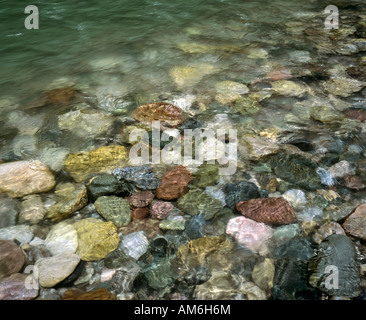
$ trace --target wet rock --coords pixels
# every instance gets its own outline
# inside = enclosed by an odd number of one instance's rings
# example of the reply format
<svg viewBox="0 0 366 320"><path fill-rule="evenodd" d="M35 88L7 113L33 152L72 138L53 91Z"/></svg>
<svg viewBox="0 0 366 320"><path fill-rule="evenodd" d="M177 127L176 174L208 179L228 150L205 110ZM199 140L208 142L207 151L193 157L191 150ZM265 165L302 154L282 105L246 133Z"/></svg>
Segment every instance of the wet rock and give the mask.
<svg viewBox="0 0 366 320"><path fill-rule="evenodd" d="M345 220L342 225L343 229L349 234L355 237L360 238L365 240L366 238L366 204L359 204L361 205L357 206Z"/></svg>
<svg viewBox="0 0 366 320"><path fill-rule="evenodd" d="M134 193L128 199L131 206L138 208L146 207L152 202L154 198L154 194L150 191L144 191L140 192Z"/></svg>
<svg viewBox="0 0 366 320"><path fill-rule="evenodd" d="M253 160L258 160L266 156L278 153L280 147L276 144L264 138L253 135L244 135L239 141L239 145L238 149L240 154L244 159Z"/></svg>
<svg viewBox="0 0 366 320"><path fill-rule="evenodd" d="M247 86L243 84L237 82L231 81L222 81L215 84L215 87L217 94L215 98L218 101L223 104L227 104L236 100L239 98L241 98L241 94L245 94L249 92L249 90Z"/></svg>
<svg viewBox="0 0 366 320"><path fill-rule="evenodd" d="M35 224L39 223L44 217L46 215L46 211L43 205L42 198L37 195L29 195L24 197L23 197L20 208L19 216L18 220L19 224L22 224L27 223L32 225Z"/></svg>
<svg viewBox="0 0 366 320"><path fill-rule="evenodd" d="M124 236L121 243L122 248L125 253L137 260L144 254L145 254L147 250L149 245L149 241L144 232L142 231L138 231L140 232L134 232Z"/></svg>
<svg viewBox="0 0 366 320"><path fill-rule="evenodd" d="M328 186L332 186L337 183L336 182L336 181L332 174L327 170L323 168L319 167L316 169L316 173L319 175L322 184Z"/></svg>
<svg viewBox="0 0 366 320"><path fill-rule="evenodd" d="M360 81L350 78L343 78L337 77L339 78L333 78L329 80L322 83L322 86L326 92L331 93L337 96L346 97L350 96L352 94L361 90L366 84L365 82Z"/></svg>
<svg viewBox="0 0 366 320"><path fill-rule="evenodd" d="M156 191L156 196L158 199L169 200L174 200L182 196L188 192L188 183L192 180L192 176L191 172L187 170L184 166L177 166L162 177L160 186Z"/></svg>
<svg viewBox="0 0 366 320"><path fill-rule="evenodd" d="M322 188L321 179L316 171L317 167L316 163L310 160L306 159L299 155L294 154L290 155L283 154L279 154L272 157L270 161L271 166L277 176L277 177L294 184L306 190L314 190Z"/></svg>
<svg viewBox="0 0 366 320"><path fill-rule="evenodd" d="M329 168L328 171L333 177L338 178L342 178L347 175L351 175L355 174L355 169L353 165L349 162L345 160L343 160L341 161L336 163Z"/></svg>
<svg viewBox="0 0 366 320"><path fill-rule="evenodd" d="M136 262L130 262L129 263L124 265L124 266L119 267L114 274L110 282L110 289L114 294L128 293L132 291L135 279L140 275L141 269Z"/></svg>
<svg viewBox="0 0 366 320"><path fill-rule="evenodd" d="M129 183L134 187L141 190L153 190L159 187L159 181L152 170L151 166L147 165L143 165L141 166L131 167L127 167L120 169L116 169L113 171L113 175L116 176L119 181L125 181Z"/></svg>
<svg viewBox="0 0 366 320"><path fill-rule="evenodd" d="M5 278L20 271L25 263L25 256L21 248L16 245L13 241L7 240L0 240L0 279Z"/></svg>
<svg viewBox="0 0 366 320"><path fill-rule="evenodd" d="M181 216L176 216L174 217L170 217L167 219L160 222L159 227L161 229L165 231L168 230L178 231L182 231L185 230L185 223L186 223L185 219Z"/></svg>
<svg viewBox="0 0 366 320"><path fill-rule="evenodd" d="M311 108L310 115L314 120L316 120L320 121L324 123L333 123L338 121L342 121L344 119L344 115L340 112L328 106L326 106L316 105Z"/></svg>
<svg viewBox="0 0 366 320"><path fill-rule="evenodd" d="M98 197L102 196L118 194L132 192L134 188L128 183L124 183L123 181L119 181L114 175L108 174L103 174L92 178L89 182L87 186L92 201L95 201Z"/></svg>
<svg viewBox="0 0 366 320"><path fill-rule="evenodd" d="M34 287L31 288L27 287L27 283L29 275L21 273L17 273L5 278L0 280L0 300L31 300L37 297L39 293L38 286L34 288Z"/></svg>
<svg viewBox="0 0 366 320"><path fill-rule="evenodd" d="M82 260L87 261L93 261L102 259L109 253L117 248L120 241L117 232L116 228L112 222L104 222L100 220L93 218L87 218L79 221L73 224L77 232L78 236L78 246L76 254L78 254Z"/></svg>
<svg viewBox="0 0 366 320"><path fill-rule="evenodd" d="M217 186L209 186L205 188L205 192L211 197L220 201L223 207L226 205L226 199L225 201L226 196L224 192L222 191L221 187Z"/></svg>
<svg viewBox="0 0 366 320"><path fill-rule="evenodd" d="M192 217L190 221L185 230L186 235L191 239L195 239L200 238L204 236L204 229L206 225L206 220L203 215L197 215Z"/></svg>
<svg viewBox="0 0 366 320"><path fill-rule="evenodd" d="M241 201L236 205L236 209L240 212L246 217L258 222L262 222L268 224L275 225L288 224L295 223L297 220L293 209L287 200L281 197L277 198L264 198L252 199L245 201Z"/></svg>
<svg viewBox="0 0 366 320"><path fill-rule="evenodd" d="M319 244L329 236L333 234L345 235L345 232L340 224L334 221L328 221L321 225L317 231L313 234L312 238L315 243Z"/></svg>
<svg viewBox="0 0 366 320"><path fill-rule="evenodd" d="M16 240L22 244L27 243L28 243L32 240L34 235L32 230L29 225L25 225L24 224L20 225L17 225L4 228L0 228L0 240Z"/></svg>
<svg viewBox="0 0 366 320"><path fill-rule="evenodd" d="M277 188L279 184L278 181L274 175L270 173L261 172L256 174L256 178L259 184L261 189L265 190L270 193L276 192Z"/></svg>
<svg viewBox="0 0 366 320"><path fill-rule="evenodd" d="M94 204L95 208L100 215L108 221L112 221L115 226L120 227L128 225L131 220L131 211L129 203L127 199L122 198L115 196L101 196L96 200Z"/></svg>
<svg viewBox="0 0 366 320"><path fill-rule="evenodd" d="M323 211L321 208L315 207L307 207L301 211L296 213L296 217L297 217L299 221L315 221L320 222L323 218Z"/></svg>
<svg viewBox="0 0 366 320"><path fill-rule="evenodd" d="M46 165L53 171L56 172L60 172L63 168L65 160L69 152L69 150L63 147L48 147L39 151L38 159Z"/></svg>
<svg viewBox="0 0 366 320"><path fill-rule="evenodd" d="M284 198L289 202L294 209L299 209L303 208L306 203L307 202L305 193L301 190L297 189L292 189L287 191L281 196Z"/></svg>
<svg viewBox="0 0 366 320"><path fill-rule="evenodd" d="M69 253L71 254L76 252L78 245L78 238L76 230L73 225L66 222L60 222L52 227L47 236L45 240L45 244L50 251L53 256L63 253Z"/></svg>
<svg viewBox="0 0 366 320"><path fill-rule="evenodd" d="M348 175L344 177L345 186L350 189L356 190L360 190L365 188L366 186L363 182L361 178L358 176L354 176Z"/></svg>
<svg viewBox="0 0 366 320"><path fill-rule="evenodd" d="M147 218L145 219L139 219L131 221L129 225L125 227L122 227L118 230L121 232L125 235L134 232L140 231L144 231L148 239L152 239L153 238L157 235L162 233L159 227L160 220L156 219Z"/></svg>
<svg viewBox="0 0 366 320"><path fill-rule="evenodd" d="M21 197L30 194L45 192L50 190L56 185L55 179L51 171L44 164L37 160L31 161L19 161L0 164L0 193L6 193L13 197Z"/></svg>
<svg viewBox="0 0 366 320"><path fill-rule="evenodd" d="M191 184L199 188L204 188L208 186L212 186L217 184L219 179L219 166L215 165L204 164L199 167L198 171L194 173L194 178Z"/></svg>
<svg viewBox="0 0 366 320"><path fill-rule="evenodd" d="M236 112L240 113L244 115L251 115L255 114L259 112L261 108L261 106L260 102L255 99L251 97L241 97L235 100L235 102L229 107L235 112Z"/></svg>
<svg viewBox="0 0 366 320"><path fill-rule="evenodd" d="M103 146L95 150L88 152L83 152L73 153L69 154L65 161L65 169L70 176L77 182L80 182L86 179L89 175L96 174L104 173L111 171L117 167L120 167L126 164L128 160L128 153L125 147L121 146Z"/></svg>
<svg viewBox="0 0 366 320"><path fill-rule="evenodd" d="M242 181L235 184L229 183L225 184L222 190L226 196L225 199L226 204L229 208L234 209L236 204L241 201L245 201L254 198L261 198L261 192L255 184L251 182Z"/></svg>
<svg viewBox="0 0 366 320"><path fill-rule="evenodd" d="M184 119L182 111L179 107L165 102L160 102L156 103L150 103L141 105L132 113L132 117L137 120L145 124L148 124L154 121L161 121L165 125L170 126L168 127L173 127L177 126L182 123Z"/></svg>
<svg viewBox="0 0 366 320"><path fill-rule="evenodd" d="M15 225L16 223L17 218L19 209L18 208L18 203L19 205L18 200L5 197L1 197L0 200L0 228L4 228L6 227Z"/></svg>
<svg viewBox="0 0 366 320"><path fill-rule="evenodd" d="M277 247L274 253L275 255L275 274L273 282L274 285L272 289L272 298L276 300L313 300L320 299L321 293L316 289L312 287L308 284L308 280L309 274L307 268L308 262L314 253L314 247L308 238L296 237Z"/></svg>
<svg viewBox="0 0 366 320"><path fill-rule="evenodd" d="M356 261L356 251L352 242L347 236L343 235L333 234L326 238L319 246L317 255L309 262L309 270L311 274L309 278L309 283L313 286L318 288L322 291L329 295L351 297L357 297L361 291L361 276L359 271L359 267ZM337 277L338 283L334 282L334 277ZM332 277L331 281L328 277Z"/></svg>
<svg viewBox="0 0 366 320"><path fill-rule="evenodd" d="M156 290L162 289L166 287L170 287L174 282L177 276L174 272L170 259L166 258L161 260L154 262L149 266L142 270L143 275L147 281L149 287Z"/></svg>
<svg viewBox="0 0 366 320"><path fill-rule="evenodd" d="M285 225L277 227L275 229L273 234L274 236L275 237L280 240L290 239L295 237L300 234L300 228L298 224L288 224L290 225Z"/></svg>
<svg viewBox="0 0 366 320"><path fill-rule="evenodd" d="M344 116L349 119L357 120L362 122L366 121L366 110L360 109L352 109L350 110L346 110L348 111L344 112Z"/></svg>
<svg viewBox="0 0 366 320"><path fill-rule="evenodd" d="M149 210L149 208L145 207L141 208L136 208L132 210L131 214L131 218L132 220L143 219L148 217L150 213Z"/></svg>
<svg viewBox="0 0 366 320"><path fill-rule="evenodd" d="M290 96L300 97L304 95L308 90L308 88L304 85L306 84L298 83L288 80L278 80L273 82L272 83L272 90L281 95Z"/></svg>
<svg viewBox="0 0 366 320"><path fill-rule="evenodd" d="M53 222L57 222L67 218L76 211L81 209L86 206L88 202L87 191L86 187L83 185L75 185L72 183L62 183L57 186L55 192L59 199L57 203L50 208L46 216L49 220Z"/></svg>
<svg viewBox="0 0 366 320"><path fill-rule="evenodd" d="M63 297L62 295L62 300L116 300L116 296L104 288L98 288L98 289L88 292L86 292L80 289L70 289L64 292Z"/></svg>
<svg viewBox="0 0 366 320"><path fill-rule="evenodd" d="M168 217L170 211L171 212L174 208L174 206L171 202L165 201L156 200L151 203L150 210L151 214L151 218L156 219L162 220Z"/></svg>
<svg viewBox="0 0 366 320"><path fill-rule="evenodd" d="M201 64L189 66L176 66L170 69L169 74L178 87L179 88L183 88L193 86L199 82L207 75L217 72L219 69L211 64L202 63Z"/></svg>
<svg viewBox="0 0 366 320"><path fill-rule="evenodd" d="M273 288L273 281L275 270L275 266L272 260L266 257L263 261L259 262L254 266L252 274L252 279L255 284L262 289L267 291Z"/></svg>
<svg viewBox="0 0 366 320"><path fill-rule="evenodd" d="M243 217L236 217L229 220L226 229L226 233L234 237L237 242L244 245L249 249L253 251L258 251L263 244L272 237L273 231L271 227L259 222Z"/></svg>
<svg viewBox="0 0 366 320"><path fill-rule="evenodd" d="M202 190L198 189L192 189L186 194L178 200L177 205L179 209L188 214L193 216L199 214L203 215L206 220L212 219L222 208L221 202L217 200L212 198L206 193Z"/></svg>
<svg viewBox="0 0 366 320"><path fill-rule="evenodd" d="M69 253L63 253L52 257L46 258L41 259L36 262L35 267L37 267L39 284L45 288L49 288L54 286L59 283L65 279L73 272L80 261L80 257L78 255Z"/></svg>
<svg viewBox="0 0 366 320"><path fill-rule="evenodd" d="M81 109L70 111L58 116L58 125L61 130L69 130L72 134L82 138L94 138L99 136L106 135L112 130L114 120L112 115L105 112L99 110L95 110L88 108L81 108Z"/></svg>

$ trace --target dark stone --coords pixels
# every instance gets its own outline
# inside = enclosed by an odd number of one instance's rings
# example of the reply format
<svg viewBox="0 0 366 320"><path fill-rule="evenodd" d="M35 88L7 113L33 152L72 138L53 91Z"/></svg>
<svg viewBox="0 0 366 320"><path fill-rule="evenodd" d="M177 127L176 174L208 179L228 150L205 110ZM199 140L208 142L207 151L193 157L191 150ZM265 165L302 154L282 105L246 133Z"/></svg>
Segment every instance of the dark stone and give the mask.
<svg viewBox="0 0 366 320"><path fill-rule="evenodd" d="M124 181L129 182L133 186L138 189L143 190L153 190L159 187L159 179L155 177L155 175L150 165L144 165L140 166L132 167L127 167L120 169L115 169L112 174L120 181Z"/></svg>
<svg viewBox="0 0 366 320"><path fill-rule="evenodd" d="M199 285L209 280L211 276L211 272L209 268L203 267L196 267L198 268L193 268L189 274L185 277L186 280L188 285Z"/></svg>
<svg viewBox="0 0 366 320"><path fill-rule="evenodd" d="M186 235L191 239L196 239L204 236L204 229L206 225L206 220L203 215L197 215L192 217L190 221L185 230Z"/></svg>
<svg viewBox="0 0 366 320"><path fill-rule="evenodd" d="M80 277L80 276L83 272L85 268L85 263L84 261L80 261L72 273L66 278L55 286L55 288L67 287L72 286L74 281Z"/></svg>
<svg viewBox="0 0 366 320"><path fill-rule="evenodd" d="M225 198L226 204L229 208L234 209L236 204L241 201L245 201L254 198L260 198L263 196L258 188L255 184L251 182L242 181L236 184L230 183L225 184L223 188L223 192L225 193Z"/></svg>
<svg viewBox="0 0 366 320"><path fill-rule="evenodd" d="M4 228L6 227L15 225L16 223L17 218L19 210L18 207L19 202L15 199L1 197L0 200L0 228Z"/></svg>
<svg viewBox="0 0 366 320"><path fill-rule="evenodd" d="M25 262L25 257L23 252L20 247L10 240L0 240L0 279L7 277L20 271L23 266Z"/></svg>
<svg viewBox="0 0 366 320"><path fill-rule="evenodd" d="M134 262L134 259L126 254L125 252L120 249L116 249L110 253L105 257L104 262L105 266L110 269L117 269L132 262Z"/></svg>
<svg viewBox="0 0 366 320"><path fill-rule="evenodd" d="M94 201L101 196L121 194L128 194L134 190L134 189L130 184L119 181L115 176L108 174L104 174L96 177L91 180L87 187L88 187L90 198Z"/></svg>

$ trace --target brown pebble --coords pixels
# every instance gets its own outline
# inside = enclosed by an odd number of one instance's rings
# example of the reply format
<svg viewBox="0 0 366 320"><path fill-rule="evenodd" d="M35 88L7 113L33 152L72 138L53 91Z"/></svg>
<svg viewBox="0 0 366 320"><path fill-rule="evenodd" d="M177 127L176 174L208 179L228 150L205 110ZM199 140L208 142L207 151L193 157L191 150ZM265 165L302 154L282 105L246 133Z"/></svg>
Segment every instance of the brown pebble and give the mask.
<svg viewBox="0 0 366 320"><path fill-rule="evenodd" d="M132 194L128 199L131 206L138 208L146 207L151 203L154 198L154 194L150 191L143 191L141 192L137 192Z"/></svg>
<svg viewBox="0 0 366 320"><path fill-rule="evenodd" d="M70 289L66 291L65 292L62 297L62 300L116 300L116 296L104 288L99 288L95 290L88 292L78 289Z"/></svg>
<svg viewBox="0 0 366 320"><path fill-rule="evenodd" d="M148 217L149 215L149 211L148 207L145 207L141 208L136 208L132 211L131 216L132 220L143 219Z"/></svg>
<svg viewBox="0 0 366 320"><path fill-rule="evenodd" d="M0 240L0 279L7 277L20 271L25 263L25 256L21 248L14 242L10 240Z"/></svg>
<svg viewBox="0 0 366 320"><path fill-rule="evenodd" d="M348 175L343 178L345 183L345 186L350 189L359 190L363 189L366 187L363 183L360 177L356 176Z"/></svg>

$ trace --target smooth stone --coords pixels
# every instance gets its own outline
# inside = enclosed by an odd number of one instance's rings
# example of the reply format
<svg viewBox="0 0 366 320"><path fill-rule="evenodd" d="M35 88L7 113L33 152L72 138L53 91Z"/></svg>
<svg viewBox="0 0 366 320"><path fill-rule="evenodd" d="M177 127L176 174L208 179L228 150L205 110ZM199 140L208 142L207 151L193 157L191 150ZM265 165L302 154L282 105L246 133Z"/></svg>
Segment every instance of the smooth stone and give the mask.
<svg viewBox="0 0 366 320"><path fill-rule="evenodd" d="M205 188L205 192L211 197L220 201L223 207L226 205L226 196L222 189L220 187L216 186L208 186Z"/></svg>
<svg viewBox="0 0 366 320"><path fill-rule="evenodd" d="M52 172L44 164L37 160L31 161L19 161L0 164L0 193L6 193L13 197L22 197L29 194L39 193L49 191L55 186L56 182Z"/></svg>
<svg viewBox="0 0 366 320"><path fill-rule="evenodd" d="M184 66L175 66L170 69L169 74L170 76L179 88L183 88L193 86L202 80L206 76L210 74L216 73L220 69L212 65L205 63L200 63L200 64L189 66L190 65Z"/></svg>
<svg viewBox="0 0 366 320"><path fill-rule="evenodd" d="M136 208L132 210L131 215L131 219L134 220L147 218L149 215L150 214L149 209L148 207L143 207L141 208Z"/></svg>
<svg viewBox="0 0 366 320"><path fill-rule="evenodd" d="M321 221L323 218L323 210L320 208L315 207L313 208L306 208L301 211L296 213L296 217L297 217L299 221Z"/></svg>
<svg viewBox="0 0 366 320"><path fill-rule="evenodd" d="M18 222L19 224L23 224L27 223L32 225L35 224L39 223L44 217L46 215L46 211L44 207L43 202L40 196L36 195L29 195L24 197L23 198L20 207L19 217L18 218Z"/></svg>
<svg viewBox="0 0 366 320"><path fill-rule="evenodd" d="M303 84L298 83L288 80L278 80L273 82L272 83L272 90L281 95L290 96L300 97L304 95L307 91L308 93L308 88Z"/></svg>
<svg viewBox="0 0 366 320"><path fill-rule="evenodd" d="M133 262L128 263L119 267L115 272L112 277L110 284L111 292L116 294L127 293L132 292L134 284L135 279L139 276L141 272L141 268L137 263Z"/></svg>
<svg viewBox="0 0 366 320"><path fill-rule="evenodd" d="M309 280L310 284L328 295L334 296L357 297L361 292L361 275L359 270L359 266L356 259L357 253L353 243L346 235L332 234L323 241L319 246L318 254L310 261L309 266L310 275ZM327 286L328 281L327 278L332 275L337 276L338 278L338 286ZM326 268L330 266L335 267L338 272L328 272Z"/></svg>
<svg viewBox="0 0 366 320"><path fill-rule="evenodd" d="M347 217L343 223L342 226L345 231L352 236L365 240L366 238L366 204L362 203L353 210Z"/></svg>
<svg viewBox="0 0 366 320"><path fill-rule="evenodd" d="M219 179L219 166L215 165L204 164L199 167L198 171L193 174L194 178L191 184L199 188L204 188L208 186L212 186L217 184Z"/></svg>
<svg viewBox="0 0 366 320"><path fill-rule="evenodd" d="M46 165L53 171L56 172L60 172L63 168L65 160L69 152L69 150L65 148L61 147L48 147L41 150L40 150L39 154L38 159Z"/></svg>
<svg viewBox="0 0 366 320"><path fill-rule="evenodd" d="M244 135L240 140L238 150L243 159L252 160L258 160L266 156L278 153L280 148L277 144L270 141L264 138L254 135Z"/></svg>
<svg viewBox="0 0 366 320"><path fill-rule="evenodd" d="M179 209L188 214L193 216L195 215L202 214L205 218L207 220L213 219L222 208L221 202L211 197L206 193L202 190L198 189L192 189L186 194L182 197L178 199L177 205Z"/></svg>
<svg viewBox="0 0 366 320"><path fill-rule="evenodd" d="M150 240L156 236L162 233L161 229L159 228L160 220L156 219L147 218L143 219L139 219L131 221L131 222L128 226L122 227L118 230L123 234L126 235L131 233L133 232L144 231L148 239Z"/></svg>
<svg viewBox="0 0 366 320"><path fill-rule="evenodd" d="M250 96L248 97L240 97L237 99L235 101L230 107L234 112L236 112L240 113L244 115L251 115L255 114L259 112L261 108L261 103L252 97Z"/></svg>
<svg viewBox="0 0 366 320"><path fill-rule="evenodd" d="M253 269L252 275L252 279L255 284L262 289L267 291L271 289L273 286L273 280L275 272L275 266L272 260L266 257L263 261L256 264Z"/></svg>
<svg viewBox="0 0 366 320"><path fill-rule="evenodd" d="M73 224L77 232L78 236L78 247L76 252L82 260L87 261L94 261L103 259L107 254L111 252L117 248L120 241L117 233L117 229L112 222L104 222L98 219L92 218L87 218L79 221Z"/></svg>
<svg viewBox="0 0 366 320"><path fill-rule="evenodd" d="M145 254L147 250L149 245L149 241L144 232L142 231L138 231L140 232L135 232L125 235L122 240L121 243L122 248L124 252L133 258L137 260L144 254Z"/></svg>
<svg viewBox="0 0 366 320"><path fill-rule="evenodd" d="M57 222L67 218L73 213L81 209L86 206L88 202L87 189L84 185L75 185L72 183L61 183L56 186L55 194L57 195L59 199L58 203L52 206L49 210L46 216L49 220L53 222Z"/></svg>
<svg viewBox="0 0 366 320"><path fill-rule="evenodd" d="M115 196L101 196L96 200L94 204L95 208L100 215L108 221L112 221L115 226L120 227L125 226L129 224L131 220L131 211L129 203L127 199L122 198Z"/></svg>
<svg viewBox="0 0 366 320"><path fill-rule="evenodd" d="M74 110L58 116L58 127L62 130L69 130L72 134L82 138L94 138L100 136L107 135L112 129L114 120L113 116L108 113L103 111L86 108L81 108L83 109Z"/></svg>
<svg viewBox="0 0 366 320"><path fill-rule="evenodd" d="M337 234L344 235L346 234L344 230L340 224L334 221L328 221L321 225L317 231L313 234L312 238L315 243L319 244L328 237L333 234Z"/></svg>
<svg viewBox="0 0 366 320"><path fill-rule="evenodd" d="M116 145L118 146L103 146L95 150L74 153L69 154L66 159L64 164L66 172L77 182L81 182L93 174L107 173L118 167L124 166L128 160L128 154L127 149L123 146Z"/></svg>
<svg viewBox="0 0 366 320"><path fill-rule="evenodd" d="M365 188L366 186L363 182L363 180L358 176L345 176L344 179L345 186L350 189L355 190L360 190Z"/></svg>
<svg viewBox="0 0 366 320"><path fill-rule="evenodd" d="M227 234L233 236L235 240L239 243L245 245L249 249L253 251L258 251L263 244L272 237L273 231L271 227L262 223L243 217L236 217L229 220L227 224L226 231Z"/></svg>
<svg viewBox="0 0 366 320"><path fill-rule="evenodd" d="M310 116L315 120L322 121L320 122L327 123L332 123L336 122L341 121L344 119L344 115L340 112L328 106L316 105L311 108L310 112Z"/></svg>
<svg viewBox="0 0 366 320"><path fill-rule="evenodd" d="M16 240L21 243L24 244L24 243L28 243L32 240L34 235L32 230L29 225L25 225L23 224L21 225L17 225L4 228L0 228L0 240Z"/></svg>
<svg viewBox="0 0 366 320"><path fill-rule="evenodd" d="M0 240L0 279L5 278L11 275L19 272L22 268L25 262L25 256L21 248L16 245L13 241L7 240Z"/></svg>
<svg viewBox="0 0 366 320"><path fill-rule="evenodd" d="M8 277L0 280L0 300L31 300L37 297L39 293L38 285L35 289L33 286L31 288L27 287L27 283L29 275L21 273L16 273Z"/></svg>
<svg viewBox="0 0 366 320"><path fill-rule="evenodd" d="M80 261L80 257L78 255L70 253L63 253L52 257L46 258L41 259L36 262L35 267L37 267L39 276L38 279L40 285L45 288L49 288L54 286L59 283L65 279L73 272Z"/></svg>
<svg viewBox="0 0 366 320"><path fill-rule="evenodd" d="M76 252L78 245L78 238L76 230L73 225L66 222L60 222L52 227L47 236L45 240L45 244L50 251L53 256L63 253L69 253L71 254Z"/></svg>
<svg viewBox="0 0 366 320"><path fill-rule="evenodd" d="M17 221L18 211L19 211L18 206L19 202L15 199L5 197L1 197L0 200L0 228L4 228L6 227L15 225Z"/></svg>

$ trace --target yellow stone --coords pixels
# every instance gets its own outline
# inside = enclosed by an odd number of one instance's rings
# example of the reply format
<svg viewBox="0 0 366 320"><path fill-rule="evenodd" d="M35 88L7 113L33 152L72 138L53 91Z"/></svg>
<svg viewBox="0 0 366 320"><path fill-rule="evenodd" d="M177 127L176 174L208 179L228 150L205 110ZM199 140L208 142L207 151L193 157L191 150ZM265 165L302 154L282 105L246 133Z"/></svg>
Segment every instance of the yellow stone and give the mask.
<svg viewBox="0 0 366 320"><path fill-rule="evenodd" d="M273 282L275 271L275 266L272 260L268 258L266 258L261 262L256 264L253 269L252 273L252 277L253 281L256 285L262 289L266 290L270 290L273 286Z"/></svg>
<svg viewBox="0 0 366 320"><path fill-rule="evenodd" d="M77 231L78 239L78 247L76 252L82 260L87 261L96 261L105 258L107 254L117 249L120 239L117 233L117 227L111 222L104 222L101 220L94 218L87 218L77 222L73 225Z"/></svg>
<svg viewBox="0 0 366 320"><path fill-rule="evenodd" d="M87 152L81 152L69 154L65 162L65 169L68 173L76 182L80 182L85 180L89 175L109 172L118 167L121 167L127 164L128 160L128 152L124 146L103 146L93 151Z"/></svg>

